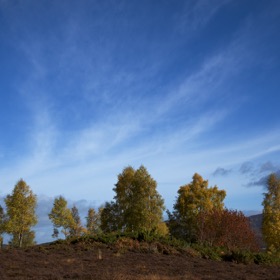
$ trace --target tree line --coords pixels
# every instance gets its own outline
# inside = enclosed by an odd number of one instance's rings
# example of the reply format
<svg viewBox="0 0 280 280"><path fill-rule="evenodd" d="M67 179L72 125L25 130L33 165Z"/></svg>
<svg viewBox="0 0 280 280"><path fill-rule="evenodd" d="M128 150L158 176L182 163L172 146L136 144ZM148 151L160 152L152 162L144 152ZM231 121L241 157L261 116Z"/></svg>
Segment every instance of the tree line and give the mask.
<svg viewBox="0 0 280 280"><path fill-rule="evenodd" d="M61 232L65 238L79 237L86 235L95 235L114 232L123 233L131 233L145 236L152 235L161 237L181 239L190 242L201 243L213 246L223 246L229 249L243 249L256 250L258 246L255 235L251 228L248 220L241 211L227 209L224 205L226 190L219 190L217 186L209 187L208 181L203 179L201 175L195 173L190 183L179 187L175 203L172 211L167 210L168 219L164 222L163 215L165 208L163 199L157 190L157 182L153 179L144 166L140 166L137 170L128 165L118 176L118 180L113 189L115 195L112 201L106 203L97 210L89 207L85 226L82 224L78 209L75 205L70 209L67 204L67 200L62 196L55 198L52 209L48 216L53 225L53 232L52 237L57 238ZM32 229L38 221L35 211L37 204L37 198L25 181L21 179L16 184L11 194L5 198L6 212L0 204L0 243L4 242L2 236L5 232L11 236L10 245L16 247L26 247L34 244L35 233ZM275 174L271 174L267 181L267 191L264 195L263 206L263 224L262 228L264 240L270 252L280 252L280 180Z"/></svg>

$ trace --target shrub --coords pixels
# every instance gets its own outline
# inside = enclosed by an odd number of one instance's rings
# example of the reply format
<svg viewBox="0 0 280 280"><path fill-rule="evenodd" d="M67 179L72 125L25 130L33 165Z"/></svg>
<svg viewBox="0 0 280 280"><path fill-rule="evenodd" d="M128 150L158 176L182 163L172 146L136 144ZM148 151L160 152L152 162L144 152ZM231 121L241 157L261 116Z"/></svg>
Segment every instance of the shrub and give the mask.
<svg viewBox="0 0 280 280"><path fill-rule="evenodd" d="M140 246L138 241L127 237L121 237L115 242L116 250L117 248L118 252L123 253L127 251L128 250L130 251L139 250Z"/></svg>
<svg viewBox="0 0 280 280"><path fill-rule="evenodd" d="M250 264L254 263L254 253L253 253L249 251L233 251L231 255L231 261L233 262L246 264Z"/></svg>
<svg viewBox="0 0 280 280"><path fill-rule="evenodd" d="M225 209L226 210L215 210L207 212L202 212L198 215L197 220L197 239L199 243L203 243L212 246L225 247L228 251L235 250L245 250L258 251L259 249L257 240L255 235L253 231L250 226L249 220L245 217L243 213L237 211Z"/></svg>
<svg viewBox="0 0 280 280"><path fill-rule="evenodd" d="M202 257L206 259L209 259L219 261L222 259L223 249L219 247L208 246L201 244L195 243L190 246L197 251L200 255Z"/></svg>
<svg viewBox="0 0 280 280"><path fill-rule="evenodd" d="M279 256L270 254L265 252L260 252L262 253L256 253L254 256L254 262L257 264L264 264L269 265L280 264L280 258Z"/></svg>

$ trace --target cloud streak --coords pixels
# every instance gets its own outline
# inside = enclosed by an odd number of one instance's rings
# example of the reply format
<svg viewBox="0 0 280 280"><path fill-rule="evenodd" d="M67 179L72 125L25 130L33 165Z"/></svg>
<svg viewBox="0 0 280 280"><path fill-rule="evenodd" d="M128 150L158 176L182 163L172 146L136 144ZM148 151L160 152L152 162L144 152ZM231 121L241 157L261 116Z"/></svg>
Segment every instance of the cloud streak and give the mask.
<svg viewBox="0 0 280 280"><path fill-rule="evenodd" d="M231 0L219 1L213 0L215 1L207 1L200 0L196 1L188 1L185 5L184 9L183 18L181 21L181 28L184 29L191 27L191 29L195 31L197 29L205 27L205 26L214 16L221 8L231 2Z"/></svg>

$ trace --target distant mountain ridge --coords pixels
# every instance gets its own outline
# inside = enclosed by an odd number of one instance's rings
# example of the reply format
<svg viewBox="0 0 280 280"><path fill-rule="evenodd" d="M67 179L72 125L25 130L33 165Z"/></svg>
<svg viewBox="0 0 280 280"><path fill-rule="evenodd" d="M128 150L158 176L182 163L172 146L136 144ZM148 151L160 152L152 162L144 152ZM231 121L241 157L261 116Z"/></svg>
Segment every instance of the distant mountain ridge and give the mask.
<svg viewBox="0 0 280 280"><path fill-rule="evenodd" d="M263 216L263 214L256 214L258 215L253 215L248 217L248 218L253 229L256 230L261 231Z"/></svg>
<svg viewBox="0 0 280 280"><path fill-rule="evenodd" d="M262 226L263 214L256 214L258 215L253 215L248 217L250 223L252 228L256 235L259 241L261 248L265 248L265 244L263 240L262 231Z"/></svg>

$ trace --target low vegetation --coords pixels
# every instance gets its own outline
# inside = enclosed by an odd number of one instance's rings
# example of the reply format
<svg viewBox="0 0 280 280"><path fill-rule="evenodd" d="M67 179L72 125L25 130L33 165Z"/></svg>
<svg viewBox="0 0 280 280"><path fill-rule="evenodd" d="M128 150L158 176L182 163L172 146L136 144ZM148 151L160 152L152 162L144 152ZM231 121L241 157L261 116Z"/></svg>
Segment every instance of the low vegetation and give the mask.
<svg viewBox="0 0 280 280"><path fill-rule="evenodd" d="M113 279L117 280L126 279L167 279L233 279L279 279L279 267L275 265L280 261L266 253L253 253L245 251L225 251L225 248L201 245L196 243L190 243L172 238L160 238L151 236L133 235L128 235L113 233L90 236L83 236L76 238L59 239L50 244L33 246L27 248L5 249L0 252L0 260L1 266L0 275L1 279Z"/></svg>
<svg viewBox="0 0 280 280"><path fill-rule="evenodd" d="M182 240L169 237L160 237L156 235L130 234L116 233L111 233L109 234L102 234L91 236L87 235L76 238L71 238L64 240L60 239L50 244L53 245L61 245L66 246L77 245L84 250L89 250L93 247L101 244L105 245L116 253L121 254L128 252L143 253L154 253L168 255L184 255L218 261L222 261L247 264L268 265L280 265L280 256L270 253L237 248L231 248L220 246L212 246L201 243L189 243Z"/></svg>

